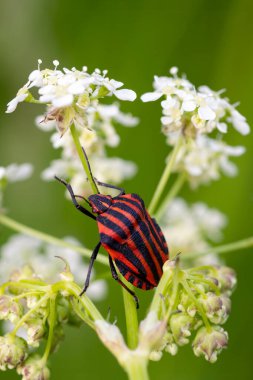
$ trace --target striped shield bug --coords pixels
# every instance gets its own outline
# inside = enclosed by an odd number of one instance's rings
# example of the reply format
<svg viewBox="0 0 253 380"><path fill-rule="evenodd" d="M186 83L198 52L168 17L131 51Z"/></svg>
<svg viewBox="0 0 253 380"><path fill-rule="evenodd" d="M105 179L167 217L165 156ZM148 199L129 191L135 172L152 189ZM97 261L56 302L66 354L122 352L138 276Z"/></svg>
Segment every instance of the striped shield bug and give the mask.
<svg viewBox="0 0 253 380"><path fill-rule="evenodd" d="M91 176L96 184L100 186L118 190L119 194L114 197L100 193L91 195L86 199L81 196L75 195L70 184L60 178L54 177L66 187L76 208L84 214L97 221L100 239L92 254L84 287L80 295L86 291L89 285L92 268L100 248L101 244L109 254L109 263L112 276L118 282L134 297L137 308L139 307L138 299L134 292L127 287L121 280L118 275L115 266L124 278L136 287L144 290L148 290L157 286L162 274L162 267L164 263L168 258L168 248L163 234L155 219L151 217L146 209L143 201L139 195L132 193L126 194L124 189L95 180L92 174L87 156L84 150L83 150L90 172ZM88 210L77 202L77 198L81 198L85 200L91 208L92 212Z"/></svg>

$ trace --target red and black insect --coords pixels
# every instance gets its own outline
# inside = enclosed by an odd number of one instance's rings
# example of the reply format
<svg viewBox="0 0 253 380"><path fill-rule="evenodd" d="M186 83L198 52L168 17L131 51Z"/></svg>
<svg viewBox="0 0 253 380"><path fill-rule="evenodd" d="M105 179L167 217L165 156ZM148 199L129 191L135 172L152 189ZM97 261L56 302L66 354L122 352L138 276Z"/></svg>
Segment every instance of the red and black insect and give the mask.
<svg viewBox="0 0 253 380"><path fill-rule="evenodd" d="M98 185L105 187L119 190L119 195L112 197L110 195L96 194L89 196L88 200L82 197L75 195L70 184L57 177L55 178L65 185L76 208L84 214L97 221L100 236L100 240L92 253L86 280L85 285L81 294L85 292L89 285L91 271L101 245L105 248L109 255L109 261L112 277L120 283L135 299L138 309L138 299L134 292L127 287L120 279L115 268L114 263L125 279L136 287L144 290L148 290L157 286L162 274L162 267L164 263L168 258L168 248L163 234L155 219L151 217L146 209L143 201L139 195L132 193L126 195L124 190L115 186L96 181ZM93 214L77 202L78 197L84 199L92 209ZM89 163L85 152L84 153L90 170Z"/></svg>

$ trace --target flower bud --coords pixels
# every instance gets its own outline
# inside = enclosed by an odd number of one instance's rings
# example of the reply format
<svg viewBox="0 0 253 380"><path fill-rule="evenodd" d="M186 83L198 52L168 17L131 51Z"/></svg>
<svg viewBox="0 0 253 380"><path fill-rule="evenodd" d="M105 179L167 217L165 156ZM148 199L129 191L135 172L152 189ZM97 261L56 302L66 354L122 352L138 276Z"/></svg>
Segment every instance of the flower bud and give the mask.
<svg viewBox="0 0 253 380"><path fill-rule="evenodd" d="M211 292L209 292L204 296L200 297L200 301L202 304L208 318L212 323L217 324L221 324L225 323L229 315L229 314L231 307L231 302L229 298L224 295L220 296L218 296Z"/></svg>
<svg viewBox="0 0 253 380"><path fill-rule="evenodd" d="M10 281L17 282L21 280L30 280L36 278L35 273L33 269L30 265L25 265L21 268L17 269L11 273L10 280Z"/></svg>
<svg viewBox="0 0 253 380"><path fill-rule="evenodd" d="M163 354L162 351L157 351L155 350L151 352L149 356L149 359L153 361L159 361L162 357Z"/></svg>
<svg viewBox="0 0 253 380"><path fill-rule="evenodd" d="M169 353L173 356L175 356L176 355L178 351L178 347L177 344L176 344L172 334L168 332L167 332L164 338L165 344L165 351Z"/></svg>
<svg viewBox="0 0 253 380"><path fill-rule="evenodd" d="M200 328L193 342L193 349L195 356L199 356L203 355L207 361L214 362L217 360L217 356L221 351L223 349L227 347L228 341L228 335L226 331L219 326L211 327L211 332L205 327Z"/></svg>
<svg viewBox="0 0 253 380"><path fill-rule="evenodd" d="M193 318L188 315L189 314L183 313L178 313L171 316L169 324L176 343L181 346L186 344L190 341L189 340L188 338L191 334L190 330L193 324Z"/></svg>
<svg viewBox="0 0 253 380"><path fill-rule="evenodd" d="M22 280L31 280L38 279L33 269L30 265L26 265L19 269L17 269L11 273L9 281L14 282L18 282ZM24 290L24 288L21 290L18 286L12 285L11 284L8 288L11 293L16 294L21 294Z"/></svg>
<svg viewBox="0 0 253 380"><path fill-rule="evenodd" d="M50 372L48 368L45 366L43 362L39 356L35 355L28 358L25 362L18 366L17 370L18 374L23 375L22 380L48 380L50 376Z"/></svg>
<svg viewBox="0 0 253 380"><path fill-rule="evenodd" d="M168 260L164 263L163 268L163 272L169 271L173 272L173 271L175 268L176 264L176 260Z"/></svg>
<svg viewBox="0 0 253 380"><path fill-rule="evenodd" d="M27 331L27 342L29 346L38 347L41 339L43 338L46 331L46 329L42 319L38 319L33 318L35 319L31 319L26 323Z"/></svg>
<svg viewBox="0 0 253 380"><path fill-rule="evenodd" d="M8 334L0 338L0 370L3 370L15 368L18 365L24 361L27 355L28 347L26 341L22 338L15 336L10 335L12 334Z"/></svg>
<svg viewBox="0 0 253 380"><path fill-rule="evenodd" d="M74 277L71 271L70 266L67 261L68 260L66 260L60 256L55 256L64 262L65 264L64 270L60 273L60 276L61 280L65 281L72 282L74 281Z"/></svg>
<svg viewBox="0 0 253 380"><path fill-rule="evenodd" d="M194 317L197 311L197 307L196 306L192 301L188 294L184 291L181 291L180 296L180 302L177 307L178 310L182 312L186 312L188 313L190 317Z"/></svg>
<svg viewBox="0 0 253 380"><path fill-rule="evenodd" d="M236 275L235 271L231 268L223 266L217 268L217 277L221 287L221 290L229 293L233 291L235 286L237 282Z"/></svg>
<svg viewBox="0 0 253 380"><path fill-rule="evenodd" d="M18 302L14 302L12 298L12 297L5 295L1 295L0 298L0 320L2 319L9 320L14 323L19 319L22 314L23 310L22 306Z"/></svg>

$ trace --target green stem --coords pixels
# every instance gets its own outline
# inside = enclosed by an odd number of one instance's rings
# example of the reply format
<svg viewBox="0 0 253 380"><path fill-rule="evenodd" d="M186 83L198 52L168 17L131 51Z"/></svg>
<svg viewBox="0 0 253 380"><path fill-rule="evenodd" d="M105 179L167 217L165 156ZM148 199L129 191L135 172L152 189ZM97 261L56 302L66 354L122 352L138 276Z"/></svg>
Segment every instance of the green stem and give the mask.
<svg viewBox="0 0 253 380"><path fill-rule="evenodd" d="M20 232L38 239L51 244L65 248L68 248L80 253L85 257L90 258L92 251L83 247L77 246L73 244L57 238L45 233L36 230L19 223L8 217L6 215L0 214L0 224L4 225L9 228L16 231ZM96 261L108 266L108 262L107 258L102 256L103 255L98 255Z"/></svg>
<svg viewBox="0 0 253 380"><path fill-rule="evenodd" d="M59 291L64 290L68 291L77 298L80 302L80 303L84 308L90 317L94 320L102 320L104 319L96 307L90 299L84 293L80 298L81 289L78 285L72 282L61 281L54 284L52 286L52 290L55 292Z"/></svg>
<svg viewBox="0 0 253 380"><path fill-rule="evenodd" d="M126 325L127 329L127 339L128 345L130 349L134 349L137 347L138 343L138 318L137 314L136 305L133 296L123 288L122 287L123 292L123 296L125 312ZM128 287L129 289L134 290L133 286L129 284L128 283Z"/></svg>
<svg viewBox="0 0 253 380"><path fill-rule="evenodd" d="M188 284L187 280L185 278L180 281L180 282L189 296L192 300L196 306L198 310L199 314L200 314L207 329L210 330L211 328L210 324L202 307L202 306L198 300L195 296Z"/></svg>
<svg viewBox="0 0 253 380"><path fill-rule="evenodd" d="M71 133L73 140L75 144L76 149L80 159L83 167L87 176L89 182L91 186L93 193L95 194L99 193L97 186L94 180L90 170L89 165L83 152L82 147L80 143L78 134L74 124L72 124L70 128Z"/></svg>
<svg viewBox="0 0 253 380"><path fill-rule="evenodd" d="M56 294L52 294L50 298L49 309L49 320L48 318L49 330L48 337L45 351L43 356L41 360L44 365L46 364L52 346L54 334L54 330L56 317L56 309L55 311L56 306L55 302L56 296Z"/></svg>
<svg viewBox="0 0 253 380"><path fill-rule="evenodd" d="M181 174L180 174L168 193L167 195L158 209L158 210L155 215L155 218L159 221L161 218L165 208L175 197L178 194L182 187L185 181L185 174L183 173Z"/></svg>
<svg viewBox="0 0 253 380"><path fill-rule="evenodd" d="M18 288L25 289L29 289L36 290L40 291L44 293L45 292L49 289L49 286L45 285L36 285L36 283L34 282L27 282L23 280L22 282L22 280L19 282L14 282L10 281L5 283L0 286L0 294L2 294L5 290L7 287L11 287L12 286Z"/></svg>
<svg viewBox="0 0 253 380"><path fill-rule="evenodd" d="M220 294L220 290L218 286L213 282L204 278L204 276L200 276L188 275L187 273L187 279L192 280L194 282L200 282L208 285L215 293L219 295Z"/></svg>
<svg viewBox="0 0 253 380"><path fill-rule="evenodd" d="M177 261L175 270L174 274L173 281L172 287L173 285L171 297L169 301L169 307L167 313L166 311L165 320L168 321L173 311L176 301L178 293L179 281L179 279L181 272L179 269L179 264Z"/></svg>
<svg viewBox="0 0 253 380"><path fill-rule="evenodd" d="M136 356L133 357L133 358L129 360L125 369L127 370L129 380L149 380L149 378L147 368L147 360L144 358Z"/></svg>
<svg viewBox="0 0 253 380"><path fill-rule="evenodd" d="M185 259L192 258L209 254L213 253L216 254L220 254L234 251L242 249L246 249L253 246L253 237L250 237L239 241L215 247L212 247L204 251L200 252L192 252L188 253L185 255Z"/></svg>
<svg viewBox="0 0 253 380"><path fill-rule="evenodd" d="M172 270L168 269L170 270L165 270L160 280L155 292L150 308L150 311L156 311L160 309L160 307L162 300L161 296L163 296L166 292L167 287L170 285L172 280L173 274Z"/></svg>
<svg viewBox="0 0 253 380"><path fill-rule="evenodd" d="M156 189L150 204L148 208L150 214L154 214L157 206L161 197L161 196L168 181L173 168L174 162L175 164L176 157L181 146L182 140L180 137L173 149L163 173L161 178Z"/></svg>
<svg viewBox="0 0 253 380"><path fill-rule="evenodd" d="M45 292L41 291L35 290L33 291L24 293L20 295L16 296L13 297L13 300L16 301L20 299L21 299L31 296L41 295Z"/></svg>
<svg viewBox="0 0 253 380"><path fill-rule="evenodd" d="M19 329L30 316L31 315L48 299L48 295L46 294L38 301L34 308L30 309L19 321L12 331L11 333L12 335L16 335L16 334Z"/></svg>

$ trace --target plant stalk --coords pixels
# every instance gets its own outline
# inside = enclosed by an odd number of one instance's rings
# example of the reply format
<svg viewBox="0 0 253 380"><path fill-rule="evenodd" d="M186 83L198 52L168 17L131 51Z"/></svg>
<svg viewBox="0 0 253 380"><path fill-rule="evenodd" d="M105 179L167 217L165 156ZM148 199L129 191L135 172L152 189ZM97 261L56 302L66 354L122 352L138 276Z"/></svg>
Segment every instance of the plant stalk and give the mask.
<svg viewBox="0 0 253 380"><path fill-rule="evenodd" d="M172 152L169 158L166 166L159 182L156 189L148 209L151 215L154 214L165 187L168 181L172 171L177 155L182 143L182 138L179 138L175 146L174 147Z"/></svg>
<svg viewBox="0 0 253 380"><path fill-rule="evenodd" d="M20 232L48 243L65 248L68 248L80 253L85 257L90 258L92 251L86 248L78 246L74 244L65 241L50 235L36 230L22 224L6 216L7 215L0 214L0 224L4 225L9 228L15 231ZM96 261L104 265L108 266L108 262L107 258L99 254L97 257Z"/></svg>
<svg viewBox="0 0 253 380"><path fill-rule="evenodd" d="M253 246L253 237L249 237L249 238L226 244L215 247L212 247L204 251L200 252L191 252L186 254L184 258L194 258L200 256L202 256L213 253L216 254L220 254L248 248Z"/></svg>
<svg viewBox="0 0 253 380"><path fill-rule="evenodd" d="M129 380L149 380L149 377L147 369L147 360L144 358L136 356L135 356L131 359L129 359L129 360L126 367L125 368L127 372Z"/></svg>
<svg viewBox="0 0 253 380"><path fill-rule="evenodd" d="M87 176L89 182L91 186L93 193L94 194L100 193L99 192L97 186L94 180L90 170L89 165L84 154L82 147L80 143L78 134L74 124L72 124L70 128L71 133L76 149L83 167Z"/></svg>
<svg viewBox="0 0 253 380"><path fill-rule="evenodd" d="M133 296L123 288L122 287L123 292L123 296L125 312L125 316L127 331L127 338L128 346L130 349L134 349L137 347L138 343L138 318L137 314L136 305ZM132 290L134 289L132 285L128 284L128 287Z"/></svg>
<svg viewBox="0 0 253 380"><path fill-rule="evenodd" d="M181 174L180 174L168 193L167 195L158 209L158 210L155 215L156 220L158 221L160 220L165 208L175 197L178 194L182 187L185 181L185 174L183 173Z"/></svg>

